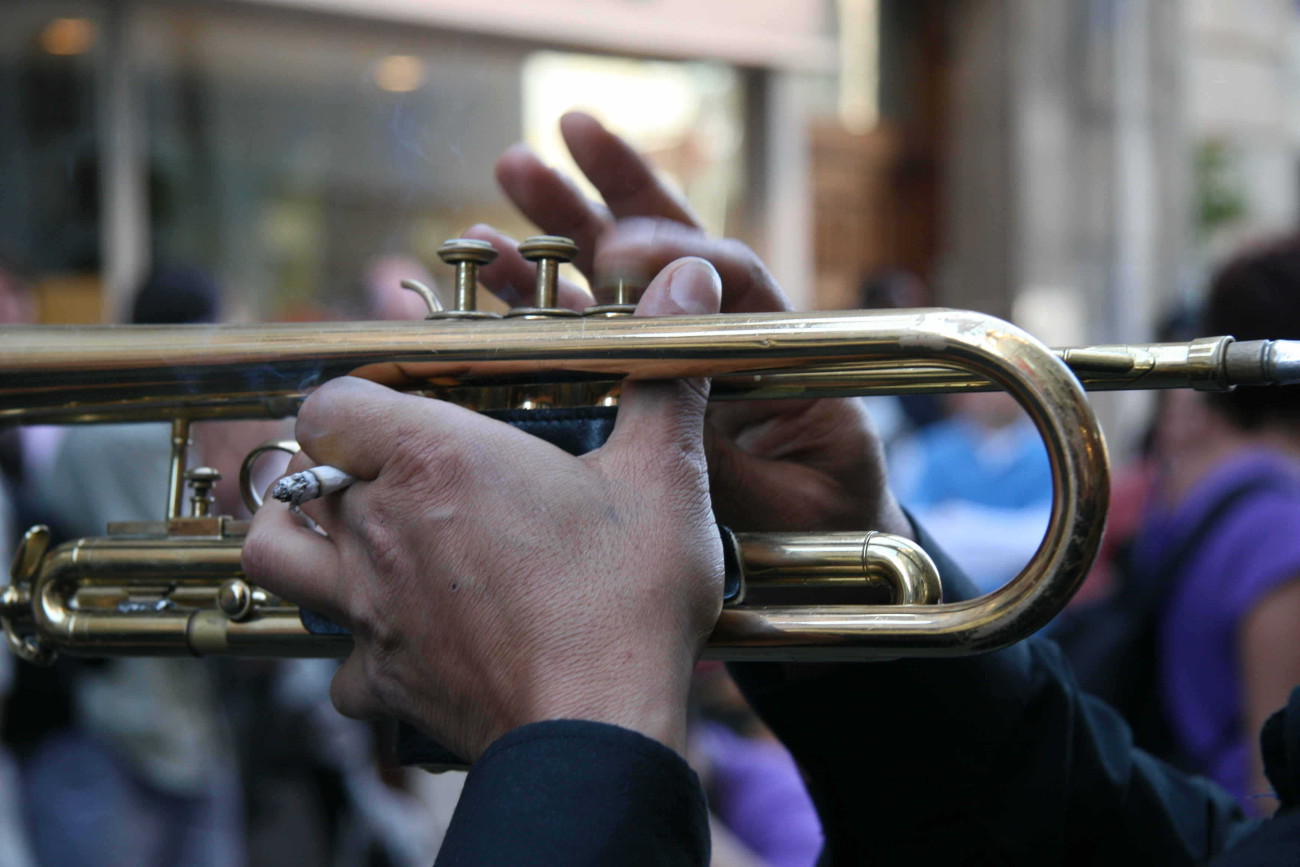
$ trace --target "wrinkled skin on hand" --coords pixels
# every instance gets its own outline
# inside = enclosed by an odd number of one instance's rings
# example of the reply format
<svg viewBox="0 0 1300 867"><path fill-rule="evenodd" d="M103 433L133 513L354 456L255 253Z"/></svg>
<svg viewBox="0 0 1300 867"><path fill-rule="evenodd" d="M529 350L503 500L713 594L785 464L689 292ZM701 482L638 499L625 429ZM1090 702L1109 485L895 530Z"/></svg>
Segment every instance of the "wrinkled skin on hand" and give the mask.
<svg viewBox="0 0 1300 867"><path fill-rule="evenodd" d="M302 406L295 431L302 450L289 471L321 463L337 465L360 479L350 488L302 506L324 535L273 499L256 515L244 548L244 567L250 578L269 590L325 614L351 629L356 645L331 684L334 704L350 717L393 716L412 723L471 761L500 734L530 722L564 717L620 724L684 750L686 697L692 668L721 608L722 554L710 506L702 438L707 382L636 382L626 388L614 430L606 446L578 458L502 423L449 404L399 393L357 379L341 378L321 387ZM660 274L641 301L640 315L715 312L721 288L710 265L689 259Z"/></svg>
<svg viewBox="0 0 1300 867"><path fill-rule="evenodd" d="M349 626L356 646L335 677L331 698L349 716L393 716L408 721L472 761L495 737L528 722L559 718L591 719L629 727L682 751L685 737L685 702L692 666L720 612L721 554L712 514L739 530L879 529L906 535L911 531L885 483L881 449L859 400L735 402L705 408L706 386L699 382L631 383L624 388L615 431L604 448L576 458L511 427L455 407L347 379L329 383L303 404L296 433L304 450L289 470L330 462L362 479L346 491L303 506L325 535L312 530L281 504L269 501L256 518L245 546L245 568L254 582ZM630 147L585 115L571 114L561 122L567 144L606 202L597 205L521 146L508 151L498 165L498 179L509 197L546 232L573 237L585 252L577 264L597 286L604 275L653 274L637 315L767 312L788 309L788 303L759 259L739 242L711 238ZM480 273L483 283L513 303L527 303L535 272L510 238L479 225L465 235L493 242L501 255ZM562 280L558 302L578 309L593 302L586 290Z"/></svg>
<svg viewBox="0 0 1300 867"><path fill-rule="evenodd" d="M731 402L709 407L705 440L715 509L721 521L737 530L882 530L910 536L910 527L886 485L882 450L860 400L810 400ZM786 298L756 254L738 241L713 238L703 231L690 209L657 179L650 166L629 146L586 114L570 113L561 120L561 131L577 164L602 195L604 204L587 200L567 177L544 165L522 144L509 150L497 164L497 178L508 197L545 232L573 237L584 253L576 263L594 286L609 276L652 275L682 256L697 256L712 263L722 279L724 313L769 312L791 309ZM500 254L496 263L480 271L484 284L507 298L525 297L533 279L533 266L518 255L513 241L488 227L478 225L465 234L494 243ZM584 289L567 282L560 287L559 302L578 309L594 302Z"/></svg>

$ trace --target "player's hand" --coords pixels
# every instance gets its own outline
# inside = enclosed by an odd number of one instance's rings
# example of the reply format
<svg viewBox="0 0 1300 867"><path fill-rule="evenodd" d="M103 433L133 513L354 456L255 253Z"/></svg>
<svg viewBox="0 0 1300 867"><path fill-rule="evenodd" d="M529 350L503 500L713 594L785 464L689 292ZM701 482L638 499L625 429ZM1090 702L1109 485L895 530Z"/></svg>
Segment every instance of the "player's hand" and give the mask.
<svg viewBox="0 0 1300 867"><path fill-rule="evenodd" d="M545 232L574 238L584 253L576 263L594 287L611 276L652 275L681 256L697 256L712 263L723 280L722 313L772 312L791 309L788 300L757 255L741 242L708 236L691 211L630 146L588 115L572 112L560 120L563 136L580 169L602 195L603 203L588 200L567 177L546 166L524 145L513 146L497 163L497 178L510 199ZM910 536L910 528L886 484L882 448L859 400L742 401L714 405L709 409L706 440L715 509L723 522L739 530L881 529ZM485 226L476 226L466 235L493 242L500 254L497 262L481 271L483 283L512 303L526 302L535 267L517 254L513 240ZM584 288L565 281L559 290L560 303L579 309L594 302Z"/></svg>
<svg viewBox="0 0 1300 867"><path fill-rule="evenodd" d="M500 734L530 722L561 718L597 720L634 729L683 751L690 671L721 610L722 551L710 505L702 437L707 381L631 382L624 390L614 431L605 446L579 458L495 420L455 406L347 377L328 382L303 403L295 429L302 451L289 470L330 463L359 478L351 487L301 507L326 534L317 533L282 504L269 499L254 519L243 551L248 577L275 593L334 619L351 630L356 644L331 685L334 704L348 716L393 716L412 723L471 761ZM672 265L657 277L641 300L641 315L704 314L717 312L721 284L708 263L689 259Z"/></svg>

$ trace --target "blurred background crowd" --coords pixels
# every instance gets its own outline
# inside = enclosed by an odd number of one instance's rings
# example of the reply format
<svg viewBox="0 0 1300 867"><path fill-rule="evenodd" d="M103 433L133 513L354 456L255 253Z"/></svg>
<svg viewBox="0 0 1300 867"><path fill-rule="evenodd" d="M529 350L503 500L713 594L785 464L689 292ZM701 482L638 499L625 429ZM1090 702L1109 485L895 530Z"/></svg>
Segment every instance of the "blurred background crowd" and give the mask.
<svg viewBox="0 0 1300 867"><path fill-rule="evenodd" d="M569 165L555 122L567 108L587 109L637 145L678 185L710 229L754 246L801 308L952 306L1007 317L1053 346L1193 337L1209 278L1235 252L1294 230L1300 217L1300 3L1281 0L549 0L7 0L0 6L0 324L225 322L420 318L420 300L396 288L403 278L448 286L436 247L478 221L523 238L533 231L501 201L491 166L507 145L522 139L560 169ZM64 663L41 671L3 659L5 760L0 765L0 864L430 864L458 793L458 775L430 776L395 767L387 730L341 719L327 703L331 663L163 660ZM993 394L947 398L869 398L889 451L899 497L988 591L1014 576L1040 541L1050 501L1051 473L1035 430L1014 403ZM165 502L167 426L0 429L0 555L36 520L66 539L103 534L106 520L161 519ZM709 782L717 864L811 865L820 835L796 768L745 709L719 666L701 668L694 759ZM1198 405L1128 393L1095 397L1121 475L1108 554L1084 592L1085 601L1109 593L1135 544L1150 561L1180 502L1218 466L1202 454L1194 479L1170 473L1172 458L1206 446ZM1300 246L1272 241L1273 267L1224 277L1265 304L1261 337L1300 337L1300 317L1280 299L1300 292ZM1245 800L1250 770L1234 752L1252 715L1240 709L1185 734ZM196 449L231 480L246 449L287 428L253 423L200 426ZM1290 441L1234 437L1219 451L1288 479L1297 465ZM1234 644L1223 689L1244 709L1259 699ZM1243 619L1282 585L1269 573L1236 612ZM1183 714L1197 697L1172 668L1165 680ZM243 510L228 483L219 503L229 515ZM1294 578L1290 561L1259 566Z"/></svg>

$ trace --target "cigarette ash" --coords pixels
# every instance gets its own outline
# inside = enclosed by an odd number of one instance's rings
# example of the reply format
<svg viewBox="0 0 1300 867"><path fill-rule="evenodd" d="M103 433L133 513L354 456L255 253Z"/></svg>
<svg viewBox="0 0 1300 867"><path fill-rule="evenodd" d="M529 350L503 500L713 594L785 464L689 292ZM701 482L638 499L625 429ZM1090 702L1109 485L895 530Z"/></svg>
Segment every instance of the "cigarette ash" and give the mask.
<svg viewBox="0 0 1300 867"><path fill-rule="evenodd" d="M320 483L316 475L309 471L302 471L283 478L276 482L272 490L272 496L277 500L288 503L292 506L298 506L305 502L314 499L320 495Z"/></svg>

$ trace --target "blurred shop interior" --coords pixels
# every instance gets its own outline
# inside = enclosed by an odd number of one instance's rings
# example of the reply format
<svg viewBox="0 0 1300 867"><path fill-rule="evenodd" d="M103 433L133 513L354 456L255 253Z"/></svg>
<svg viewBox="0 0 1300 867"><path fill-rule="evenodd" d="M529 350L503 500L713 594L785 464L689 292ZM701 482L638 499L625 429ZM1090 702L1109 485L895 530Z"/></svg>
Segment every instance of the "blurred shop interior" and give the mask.
<svg viewBox="0 0 1300 867"><path fill-rule="evenodd" d="M919 277L936 303L1008 316L1052 344L1144 340L1167 305L1195 294L1207 264L1244 238L1295 223L1299 132L1287 102L1300 57L1295 3L1236 0L1090 0L1053 4L1024 0L537 0L455 4L441 0L5 0L0 27L0 247L26 264L36 278L41 323L118 321L131 292L154 267L183 266L205 270L224 288L227 316L242 320L356 317L366 269L381 255L412 256L438 275L437 245L479 221L519 236L531 233L495 190L491 165L508 144L525 139L556 165L566 165L555 121L568 108L587 108L652 155L715 231L740 238L759 250L798 305L817 308L858 307L864 279L886 267Z"/></svg>

